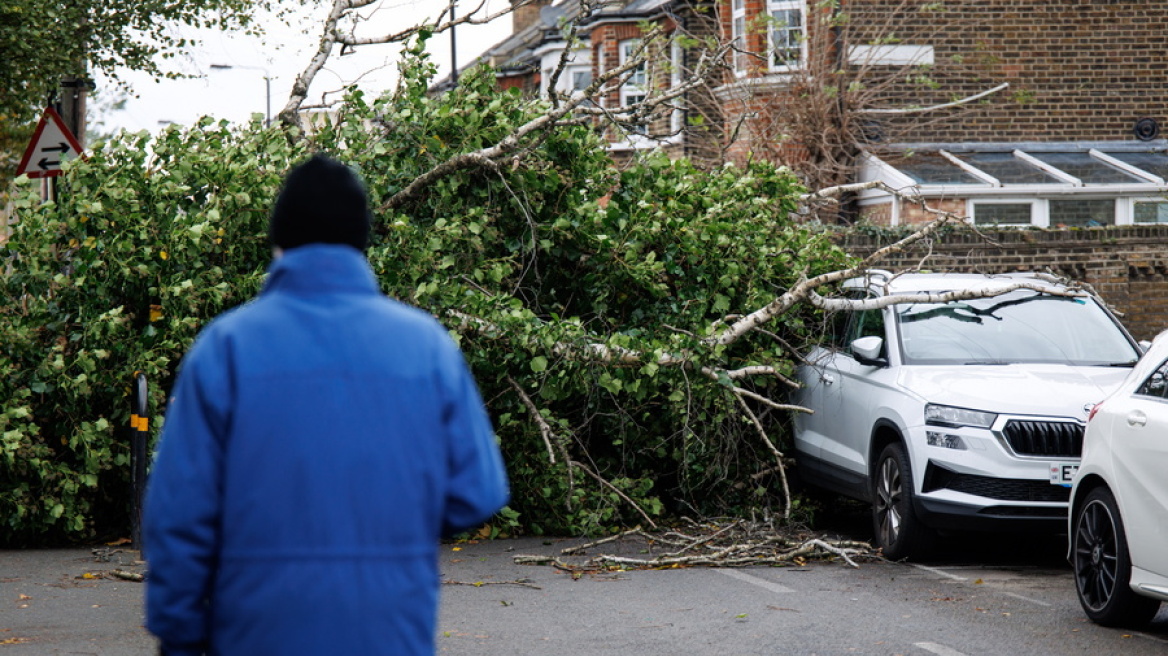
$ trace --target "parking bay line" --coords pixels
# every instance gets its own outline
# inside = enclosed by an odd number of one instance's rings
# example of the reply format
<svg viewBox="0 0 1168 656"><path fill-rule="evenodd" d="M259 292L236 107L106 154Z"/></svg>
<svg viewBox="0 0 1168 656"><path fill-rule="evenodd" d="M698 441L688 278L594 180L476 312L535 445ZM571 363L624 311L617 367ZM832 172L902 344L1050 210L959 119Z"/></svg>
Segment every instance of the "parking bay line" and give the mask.
<svg viewBox="0 0 1168 656"><path fill-rule="evenodd" d="M921 642L919 643L915 643L914 646L940 656L967 656L962 652L958 651L940 644L927 642Z"/></svg>
<svg viewBox="0 0 1168 656"><path fill-rule="evenodd" d="M714 570L719 573L729 577L778 593L793 593L795 590L760 577L755 576L739 570L719 568Z"/></svg>
<svg viewBox="0 0 1168 656"><path fill-rule="evenodd" d="M962 577L945 571L941 569L909 562L908 565L915 568L943 577L958 581L964 581L969 580L965 577Z"/></svg>
<svg viewBox="0 0 1168 656"><path fill-rule="evenodd" d="M966 577L962 577L942 569L922 565L914 563L907 563L912 567L943 577L962 582L970 580ZM1053 604L1019 594L998 589L994 589L996 593L1011 597L1045 607L1049 607Z"/></svg>

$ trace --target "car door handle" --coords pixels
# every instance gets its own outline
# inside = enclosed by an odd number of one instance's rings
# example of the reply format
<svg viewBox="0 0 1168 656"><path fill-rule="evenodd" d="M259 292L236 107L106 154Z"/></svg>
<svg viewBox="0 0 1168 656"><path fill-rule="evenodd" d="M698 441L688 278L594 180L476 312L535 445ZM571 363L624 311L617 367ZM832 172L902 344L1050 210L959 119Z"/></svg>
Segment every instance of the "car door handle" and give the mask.
<svg viewBox="0 0 1168 656"><path fill-rule="evenodd" d="M1132 411L1127 417L1127 422L1129 426L1145 426L1147 423L1147 417L1142 411Z"/></svg>
<svg viewBox="0 0 1168 656"><path fill-rule="evenodd" d="M834 384L835 380L834 376L827 374L822 374L820 377L821 381L826 385L830 385Z"/></svg>

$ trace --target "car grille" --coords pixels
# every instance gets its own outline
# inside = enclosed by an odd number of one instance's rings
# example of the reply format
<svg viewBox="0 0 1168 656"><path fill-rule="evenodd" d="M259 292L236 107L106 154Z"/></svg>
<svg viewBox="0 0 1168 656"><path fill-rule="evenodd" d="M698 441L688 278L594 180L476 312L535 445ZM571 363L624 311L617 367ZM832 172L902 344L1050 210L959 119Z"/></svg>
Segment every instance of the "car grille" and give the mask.
<svg viewBox="0 0 1168 656"><path fill-rule="evenodd" d="M997 500L1027 502L1044 502L1067 503L1070 496L1070 489L1042 480L995 478L954 472L929 461L926 470L923 492L930 492L942 489L946 489Z"/></svg>
<svg viewBox="0 0 1168 656"><path fill-rule="evenodd" d="M1081 456L1084 429L1081 424L1070 422L1035 421L1012 419L1007 422L1002 432L1005 439L1015 454L1022 456L1056 457L1063 458L1077 458Z"/></svg>

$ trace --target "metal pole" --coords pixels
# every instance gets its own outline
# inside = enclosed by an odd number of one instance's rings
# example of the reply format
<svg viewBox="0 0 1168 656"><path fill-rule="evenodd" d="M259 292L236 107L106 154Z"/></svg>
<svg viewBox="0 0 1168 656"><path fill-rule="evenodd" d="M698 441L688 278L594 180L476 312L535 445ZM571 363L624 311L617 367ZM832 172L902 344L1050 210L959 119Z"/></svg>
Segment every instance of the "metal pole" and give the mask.
<svg viewBox="0 0 1168 656"><path fill-rule="evenodd" d="M451 55L452 69L451 77L452 87L457 86L458 80L457 54L454 22L455 18L455 4L457 3L452 2L450 8L450 16L452 24L450 30Z"/></svg>
<svg viewBox="0 0 1168 656"><path fill-rule="evenodd" d="M147 416L148 404L148 392L147 379L144 373L137 372L134 386L130 421L131 433L130 441L132 490L131 509L131 539L134 547L142 552L144 558L145 552L141 537L141 528L146 481L148 452L149 420Z"/></svg>

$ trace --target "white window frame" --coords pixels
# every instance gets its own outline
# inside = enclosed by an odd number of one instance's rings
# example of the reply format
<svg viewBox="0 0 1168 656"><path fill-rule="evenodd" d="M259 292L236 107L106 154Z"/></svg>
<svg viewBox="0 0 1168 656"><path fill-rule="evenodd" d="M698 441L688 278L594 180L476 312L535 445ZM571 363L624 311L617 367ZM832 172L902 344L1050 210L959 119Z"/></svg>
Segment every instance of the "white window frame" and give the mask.
<svg viewBox="0 0 1168 656"><path fill-rule="evenodd" d="M977 210L979 206L1000 205L1030 205L1030 219L1029 223L1005 224L997 224L1002 226L1011 227L1033 226L1046 225L1042 223L1046 215L1045 200L1034 198L998 198L994 199L969 199L970 213L969 221L972 225L981 226L989 226L994 224L977 224Z"/></svg>
<svg viewBox="0 0 1168 656"><path fill-rule="evenodd" d="M1147 222L1137 223L1135 219L1135 205L1138 203L1152 203L1168 205L1168 198L1161 196L1152 196L1150 197L1133 197L1122 199L1128 202L1120 203L1117 211L1116 224L1120 224L1121 216L1120 212L1123 212L1122 218L1126 219L1125 223L1135 225L1168 225L1168 223L1153 223Z"/></svg>
<svg viewBox="0 0 1168 656"><path fill-rule="evenodd" d="M1000 197L991 199L981 198L966 198L970 211L969 222L973 225L990 225L976 223L978 206L999 204L1029 204L1031 208L1031 222L1027 224L999 224L1004 227L1021 227L1030 226L1047 228L1051 227L1050 206L1050 198L1028 197L1005 198ZM1120 196L1116 197L1083 195L1059 196L1056 200L1109 200L1115 203L1114 223L1109 225L1168 225L1168 224L1145 223L1137 224L1134 219L1134 207L1136 202L1145 202L1168 203L1168 198L1153 196Z"/></svg>
<svg viewBox="0 0 1168 656"><path fill-rule="evenodd" d="M622 87L632 87L635 92L639 93L643 93L648 84L647 61L632 71L627 80ZM618 66L624 66L641 46L641 38L621 40L618 44L618 51L619 55Z"/></svg>
<svg viewBox="0 0 1168 656"><path fill-rule="evenodd" d="M731 25L731 41L733 45L732 58L734 74L738 77L746 75L748 68L749 54L743 51L747 49L746 18L746 0L732 0Z"/></svg>
<svg viewBox="0 0 1168 656"><path fill-rule="evenodd" d="M768 0L766 9L768 22L766 39L767 59L771 71L791 71L802 67L807 57L807 48L806 29L807 17L806 2L802 0ZM776 61L775 37L778 32L789 34L797 31L796 37L798 53L795 63L788 62L780 63ZM796 29L776 19L774 14L780 11L794 11L798 13L800 23Z"/></svg>
<svg viewBox="0 0 1168 656"><path fill-rule="evenodd" d="M1055 200L1066 201L1091 201L1110 200L1113 204L1113 218L1114 220L1112 224L1102 224L1106 226L1110 225L1115 226L1126 224L1124 220L1126 217L1126 223L1130 225L1132 214L1129 212L1125 212L1125 208L1131 205L1129 198L1121 196L1117 197L1082 195L1075 195L1071 196L1061 196ZM1044 202L1044 213L1045 215L1043 227L1051 227L1049 202Z"/></svg>
<svg viewBox="0 0 1168 656"><path fill-rule="evenodd" d="M670 53L672 65L670 75L670 85L671 89L681 86L682 80L683 50L677 39L672 39L670 47ZM677 106L671 113L670 121L671 131L674 135L679 135L684 126L684 113L681 107ZM679 106L679 100L674 100L673 103Z"/></svg>
<svg viewBox="0 0 1168 656"><path fill-rule="evenodd" d="M647 97L648 74L645 62L639 68L635 69L622 86L619 93L619 103L622 108L641 102ZM618 42L619 66L624 66L641 46L641 39L627 39ZM638 125L629 130L630 134L639 134L643 135L648 133L648 125Z"/></svg>

